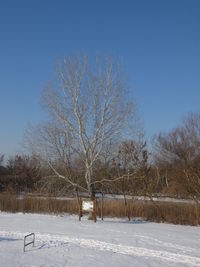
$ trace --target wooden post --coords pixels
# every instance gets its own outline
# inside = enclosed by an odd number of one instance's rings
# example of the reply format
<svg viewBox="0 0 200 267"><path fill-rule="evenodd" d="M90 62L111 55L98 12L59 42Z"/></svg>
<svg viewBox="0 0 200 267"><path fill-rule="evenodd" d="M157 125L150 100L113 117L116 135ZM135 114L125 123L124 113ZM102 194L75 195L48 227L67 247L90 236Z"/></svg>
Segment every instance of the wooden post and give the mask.
<svg viewBox="0 0 200 267"><path fill-rule="evenodd" d="M130 204L128 200L127 205L127 210L128 216L129 222L131 218L130 217Z"/></svg>
<svg viewBox="0 0 200 267"><path fill-rule="evenodd" d="M101 219L101 209L99 201L97 201L97 206L99 219Z"/></svg>
<svg viewBox="0 0 200 267"><path fill-rule="evenodd" d="M103 220L103 192L102 192L101 205L101 220Z"/></svg>
<svg viewBox="0 0 200 267"><path fill-rule="evenodd" d="M82 198L80 198L79 209L79 221L81 221L82 213Z"/></svg>
<svg viewBox="0 0 200 267"><path fill-rule="evenodd" d="M94 210L94 221L96 224L96 198L95 198L93 204L94 202L93 212Z"/></svg>
<svg viewBox="0 0 200 267"><path fill-rule="evenodd" d="M81 197L80 201L81 205L81 217L83 217L83 211L82 206L83 208L83 201Z"/></svg>

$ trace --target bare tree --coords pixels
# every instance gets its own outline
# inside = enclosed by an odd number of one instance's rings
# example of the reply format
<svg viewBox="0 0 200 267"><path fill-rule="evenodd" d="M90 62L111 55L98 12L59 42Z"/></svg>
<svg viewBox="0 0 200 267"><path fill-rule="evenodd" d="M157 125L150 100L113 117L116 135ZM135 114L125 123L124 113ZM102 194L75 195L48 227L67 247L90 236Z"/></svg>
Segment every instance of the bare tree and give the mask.
<svg viewBox="0 0 200 267"><path fill-rule="evenodd" d="M85 56L81 57L64 57L56 66L56 86L49 84L45 89L42 96L42 102L51 119L48 126L43 126L40 132L40 147L44 147L43 152L45 151L48 156L48 161L49 165L56 175L77 188L82 190L86 189L93 198L94 194L94 178L93 173L94 169L94 165L101 157L102 152L106 145L117 140L121 140L128 135L128 131L135 122L135 105L122 71L119 65L115 63L110 59L97 60L90 64L88 58ZM85 185L82 185L72 177L69 173L61 174L53 163L56 157L69 165L70 161L78 157L84 167L84 173Z"/></svg>
<svg viewBox="0 0 200 267"><path fill-rule="evenodd" d="M143 136L139 136L141 137L136 141L137 140L129 140L122 142L122 143L119 147L118 153L116 158L114 159L115 161L115 169L117 166L117 170L119 173L119 175L117 175L122 177L119 182L120 184L119 189L120 187L122 194L123 192L126 214L129 220L130 220L130 208L128 204L129 204L127 200L126 193L131 194L139 189L135 187L139 179L140 183L141 181L141 175L142 171L146 165L147 163L147 157L146 157L144 162L144 156L147 151L146 148L146 142L143 141Z"/></svg>
<svg viewBox="0 0 200 267"><path fill-rule="evenodd" d="M173 130L166 134L161 133L154 138L155 159L166 163L170 163L176 161L182 162L183 164L196 158L200 153L200 113L191 113L186 117L184 118L181 125L177 127Z"/></svg>
<svg viewBox="0 0 200 267"><path fill-rule="evenodd" d="M179 187L179 189L183 190L185 194L194 199L197 203L196 198L200 199L200 164L200 113L192 113L183 119L182 125L171 131L167 134L161 134L156 138L155 147L155 154L156 164L166 169L169 168L174 172L171 174Z"/></svg>
<svg viewBox="0 0 200 267"><path fill-rule="evenodd" d="M4 155L0 155L0 166L1 166L4 160Z"/></svg>

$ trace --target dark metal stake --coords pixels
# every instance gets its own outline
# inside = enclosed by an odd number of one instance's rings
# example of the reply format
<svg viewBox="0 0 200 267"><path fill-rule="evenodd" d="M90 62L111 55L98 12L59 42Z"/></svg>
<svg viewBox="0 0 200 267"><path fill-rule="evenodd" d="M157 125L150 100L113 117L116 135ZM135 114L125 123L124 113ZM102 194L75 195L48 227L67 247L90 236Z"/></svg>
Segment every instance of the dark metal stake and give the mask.
<svg viewBox="0 0 200 267"><path fill-rule="evenodd" d="M35 244L35 233L32 233L27 235L24 237L24 247L23 251L25 252L25 247L31 244L33 244L33 248ZM27 243L26 242L26 238L31 237L29 236L33 236L33 240L31 242Z"/></svg>

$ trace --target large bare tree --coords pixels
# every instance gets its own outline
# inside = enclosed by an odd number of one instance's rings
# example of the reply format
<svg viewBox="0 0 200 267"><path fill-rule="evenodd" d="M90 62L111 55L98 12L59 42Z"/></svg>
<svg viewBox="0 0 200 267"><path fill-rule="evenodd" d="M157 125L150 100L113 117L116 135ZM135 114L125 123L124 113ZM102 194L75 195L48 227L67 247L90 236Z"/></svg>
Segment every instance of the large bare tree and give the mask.
<svg viewBox="0 0 200 267"><path fill-rule="evenodd" d="M56 64L56 82L47 86L42 95L42 102L51 119L49 123L42 126L38 132L40 141L39 146L48 156L48 162L55 175L65 180L76 188L86 189L93 198L94 194L94 186L95 182L93 177L94 165L101 157L102 153L107 145L113 142L114 143L127 138L130 131L133 137L135 121L135 105L126 80L120 64L116 63L111 59L105 58L98 59L90 63L86 56L69 57L65 57ZM72 177L68 171L64 174L59 171L52 162L57 158L69 167L71 161L78 158L81 162L80 166L84 168L85 187Z"/></svg>

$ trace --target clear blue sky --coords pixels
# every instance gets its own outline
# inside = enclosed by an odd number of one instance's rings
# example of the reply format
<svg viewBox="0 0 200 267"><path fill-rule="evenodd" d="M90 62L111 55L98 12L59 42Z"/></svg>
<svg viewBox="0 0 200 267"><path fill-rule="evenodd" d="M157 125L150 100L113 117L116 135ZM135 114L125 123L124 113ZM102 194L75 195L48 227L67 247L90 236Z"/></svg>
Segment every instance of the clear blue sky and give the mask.
<svg viewBox="0 0 200 267"><path fill-rule="evenodd" d="M18 152L23 139L24 130L27 122L37 123L44 119L44 114L40 107L40 94L45 85L53 76L55 60L65 54L72 55L79 52L85 52L92 56L96 54L112 54L118 58L122 58L131 83L132 92L139 104L140 114L144 122L148 139L155 133L168 130L178 125L182 117L190 111L199 112L200 108L200 0L149 0L145 1L123 0L98 0L69 0L64 1L56 0L52 1L42 0L10 1L1 1L0 10L0 153L10 154Z"/></svg>

